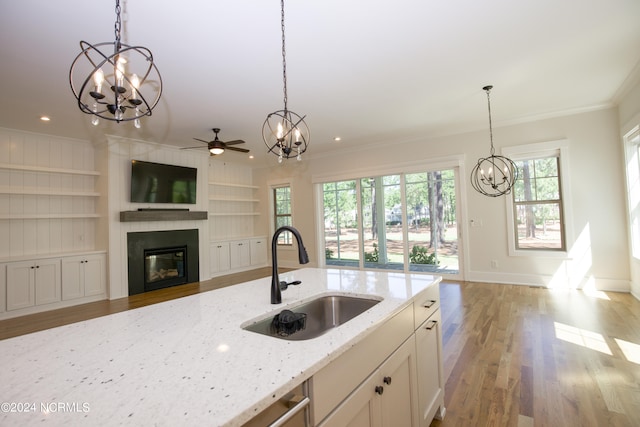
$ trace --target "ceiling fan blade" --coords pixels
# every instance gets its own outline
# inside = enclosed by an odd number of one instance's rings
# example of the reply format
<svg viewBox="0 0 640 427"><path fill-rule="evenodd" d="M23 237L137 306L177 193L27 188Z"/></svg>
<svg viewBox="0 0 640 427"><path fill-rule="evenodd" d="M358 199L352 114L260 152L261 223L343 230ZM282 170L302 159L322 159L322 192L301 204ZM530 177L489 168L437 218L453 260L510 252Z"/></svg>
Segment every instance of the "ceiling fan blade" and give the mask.
<svg viewBox="0 0 640 427"><path fill-rule="evenodd" d="M231 140L233 141L224 142L225 145L231 145L242 144L246 142L242 140L241 140Z"/></svg>
<svg viewBox="0 0 640 427"><path fill-rule="evenodd" d="M209 144L210 141L206 141L198 138L192 138L195 140L202 142L206 144Z"/></svg>
<svg viewBox="0 0 640 427"><path fill-rule="evenodd" d="M233 151L241 152L243 153L247 153L251 150L241 148L233 147L226 147L226 149Z"/></svg>
<svg viewBox="0 0 640 427"><path fill-rule="evenodd" d="M195 146L193 147L183 147L180 149L189 149L204 148L209 148L206 146Z"/></svg>

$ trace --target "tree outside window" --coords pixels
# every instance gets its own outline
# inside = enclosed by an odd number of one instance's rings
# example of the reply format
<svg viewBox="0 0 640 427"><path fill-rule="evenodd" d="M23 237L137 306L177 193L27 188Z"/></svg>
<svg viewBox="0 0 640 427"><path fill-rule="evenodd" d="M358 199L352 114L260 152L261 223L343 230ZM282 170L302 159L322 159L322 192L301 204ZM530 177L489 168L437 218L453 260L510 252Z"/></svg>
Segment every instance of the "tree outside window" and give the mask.
<svg viewBox="0 0 640 427"><path fill-rule="evenodd" d="M283 226L292 226L291 203L291 192L289 186L273 187L274 213L274 224L275 230ZM292 245L292 235L288 232L284 232L279 235L277 242L278 245Z"/></svg>

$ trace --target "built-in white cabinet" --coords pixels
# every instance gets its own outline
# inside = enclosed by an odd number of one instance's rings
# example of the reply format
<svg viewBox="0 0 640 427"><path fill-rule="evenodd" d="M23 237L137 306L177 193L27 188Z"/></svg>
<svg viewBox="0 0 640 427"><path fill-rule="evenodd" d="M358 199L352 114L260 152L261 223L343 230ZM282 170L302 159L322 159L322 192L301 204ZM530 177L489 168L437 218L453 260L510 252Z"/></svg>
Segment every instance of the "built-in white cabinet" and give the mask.
<svg viewBox="0 0 640 427"><path fill-rule="evenodd" d="M83 297L104 294L106 291L106 257L102 254L94 254L92 255L86 255L67 257L62 259L62 299L66 301Z"/></svg>
<svg viewBox="0 0 640 427"><path fill-rule="evenodd" d="M6 267L7 297L7 311L9 311L58 302L61 298L61 291L60 286L61 282L60 269L61 262L60 258L54 258L50 259L39 259L12 263L8 263Z"/></svg>
<svg viewBox="0 0 640 427"><path fill-rule="evenodd" d="M243 239L223 241L215 241L210 243L210 271L212 276L222 275L242 271L267 265L266 237L256 237L249 239Z"/></svg>
<svg viewBox="0 0 640 427"><path fill-rule="evenodd" d="M229 242L226 242L213 242L210 246L210 270L212 274L227 272L230 268L230 253Z"/></svg>
<svg viewBox="0 0 640 427"><path fill-rule="evenodd" d="M250 250L250 240L239 240L235 241L230 241L230 268L233 270L248 267L251 265Z"/></svg>
<svg viewBox="0 0 640 427"><path fill-rule="evenodd" d="M266 265L268 260L267 253L267 239L264 237L257 238L250 239L250 248L251 266L262 266Z"/></svg>
<svg viewBox="0 0 640 427"><path fill-rule="evenodd" d="M103 299L107 298L106 281L106 254L102 252L95 252L82 255L73 255L4 262L0 264L0 291L3 291L0 300L0 318L7 318L40 312Z"/></svg>

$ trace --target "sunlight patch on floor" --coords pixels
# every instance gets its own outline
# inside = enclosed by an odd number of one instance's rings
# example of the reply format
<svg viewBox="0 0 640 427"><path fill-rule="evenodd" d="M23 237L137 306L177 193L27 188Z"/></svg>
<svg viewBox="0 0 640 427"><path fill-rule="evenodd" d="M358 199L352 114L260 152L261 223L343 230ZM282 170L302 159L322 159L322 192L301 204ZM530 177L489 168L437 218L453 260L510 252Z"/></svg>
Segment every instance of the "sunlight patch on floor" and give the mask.
<svg viewBox="0 0 640 427"><path fill-rule="evenodd" d="M615 338L617 344L623 353L626 359L629 361L640 365L640 345L626 341L621 339Z"/></svg>
<svg viewBox="0 0 640 427"><path fill-rule="evenodd" d="M601 334L585 330L558 322L554 322L556 338L587 348L606 354L612 355L612 353L604 338Z"/></svg>

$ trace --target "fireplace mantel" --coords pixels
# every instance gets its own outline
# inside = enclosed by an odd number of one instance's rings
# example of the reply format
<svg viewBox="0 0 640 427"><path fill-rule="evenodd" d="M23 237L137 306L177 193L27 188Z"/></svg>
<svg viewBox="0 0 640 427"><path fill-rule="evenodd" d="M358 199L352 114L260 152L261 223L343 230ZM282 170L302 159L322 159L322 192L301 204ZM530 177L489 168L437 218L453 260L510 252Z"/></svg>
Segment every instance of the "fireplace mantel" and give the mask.
<svg viewBox="0 0 640 427"><path fill-rule="evenodd" d="M205 211L168 210L144 210L142 211L120 211L120 221L123 222L150 221L170 221L193 220L206 220L209 214Z"/></svg>

